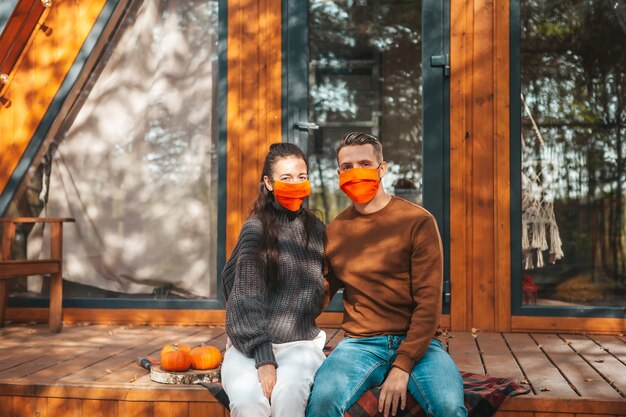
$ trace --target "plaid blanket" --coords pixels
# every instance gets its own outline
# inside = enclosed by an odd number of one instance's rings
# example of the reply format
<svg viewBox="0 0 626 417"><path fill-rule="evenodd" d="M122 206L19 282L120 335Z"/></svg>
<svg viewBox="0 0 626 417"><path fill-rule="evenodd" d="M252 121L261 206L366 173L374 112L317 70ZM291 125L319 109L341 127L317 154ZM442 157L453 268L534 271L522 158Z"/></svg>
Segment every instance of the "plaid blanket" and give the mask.
<svg viewBox="0 0 626 417"><path fill-rule="evenodd" d="M469 417L492 417L507 398L528 393L530 388L522 386L512 379L506 378L491 377L465 372L461 372L464 384L465 403ZM344 417L381 417L384 415L378 412L378 397L380 392L380 388L373 388L365 393L344 415ZM427 417L417 401L408 394L406 410L398 410L397 417ZM229 400L220 383L209 383L204 385L215 397L221 403L228 409Z"/></svg>

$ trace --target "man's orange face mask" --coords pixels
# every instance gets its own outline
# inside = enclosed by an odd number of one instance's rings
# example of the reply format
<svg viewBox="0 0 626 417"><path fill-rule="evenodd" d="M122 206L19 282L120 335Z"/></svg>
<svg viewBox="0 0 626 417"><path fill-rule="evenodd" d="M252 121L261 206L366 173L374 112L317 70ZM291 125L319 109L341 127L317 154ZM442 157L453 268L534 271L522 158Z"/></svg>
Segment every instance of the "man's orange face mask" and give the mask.
<svg viewBox="0 0 626 417"><path fill-rule="evenodd" d="M292 211L297 211L301 206L304 199L310 195L311 189L309 180L297 183L291 183L279 181L274 181L274 195L277 201L286 209Z"/></svg>
<svg viewBox="0 0 626 417"><path fill-rule="evenodd" d="M354 202L358 204L364 204L372 200L375 196L379 188L380 180L378 172L378 168L374 169L368 168L353 168L339 174L340 184L340 189Z"/></svg>

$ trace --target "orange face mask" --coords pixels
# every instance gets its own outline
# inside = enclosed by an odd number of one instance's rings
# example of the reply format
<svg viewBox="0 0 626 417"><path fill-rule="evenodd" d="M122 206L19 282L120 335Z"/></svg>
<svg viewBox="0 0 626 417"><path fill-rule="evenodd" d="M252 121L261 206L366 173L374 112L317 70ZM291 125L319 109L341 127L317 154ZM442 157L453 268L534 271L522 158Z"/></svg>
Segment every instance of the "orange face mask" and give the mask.
<svg viewBox="0 0 626 417"><path fill-rule="evenodd" d="M380 180L378 174L378 169L364 168L353 168L339 174L341 190L354 202L358 204L364 204L372 200L378 191Z"/></svg>
<svg viewBox="0 0 626 417"><path fill-rule="evenodd" d="M311 189L309 180L298 183L290 183L279 181L274 181L274 195L277 201L286 209L292 211L297 211L301 206L304 199L310 195Z"/></svg>

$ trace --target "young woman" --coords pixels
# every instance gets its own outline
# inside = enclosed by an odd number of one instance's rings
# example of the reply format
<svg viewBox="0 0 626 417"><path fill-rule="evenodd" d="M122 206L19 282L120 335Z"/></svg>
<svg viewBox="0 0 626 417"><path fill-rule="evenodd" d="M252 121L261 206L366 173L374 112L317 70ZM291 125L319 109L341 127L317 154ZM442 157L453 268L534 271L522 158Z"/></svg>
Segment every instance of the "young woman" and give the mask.
<svg viewBox="0 0 626 417"><path fill-rule="evenodd" d="M230 398L231 417L293 417L304 416L311 385L316 371L324 359L325 334L316 326L315 319L321 312L324 295L322 269L324 224L308 210L300 206L310 192L307 160L301 149L291 143L277 143L271 145L265 160L260 183L259 193L249 217L243 225L235 248L223 271L223 290L226 301L226 329L228 340L221 371L223 388Z"/></svg>

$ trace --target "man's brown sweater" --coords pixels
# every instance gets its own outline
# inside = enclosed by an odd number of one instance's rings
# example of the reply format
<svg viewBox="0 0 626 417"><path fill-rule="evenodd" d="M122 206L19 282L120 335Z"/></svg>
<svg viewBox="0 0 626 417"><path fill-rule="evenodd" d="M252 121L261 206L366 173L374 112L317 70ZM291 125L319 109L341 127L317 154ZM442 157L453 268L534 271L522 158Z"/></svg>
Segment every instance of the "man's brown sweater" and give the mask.
<svg viewBox="0 0 626 417"><path fill-rule="evenodd" d="M441 308L443 268L442 244L434 217L422 207L397 197L393 197L383 209L371 214L361 214L352 206L342 212L327 226L326 261L326 276L331 297L340 288L344 288L344 318L342 327L348 337L365 337L385 335L407 335L397 350L397 358L393 365L408 372L427 350L430 342L438 328Z"/></svg>

